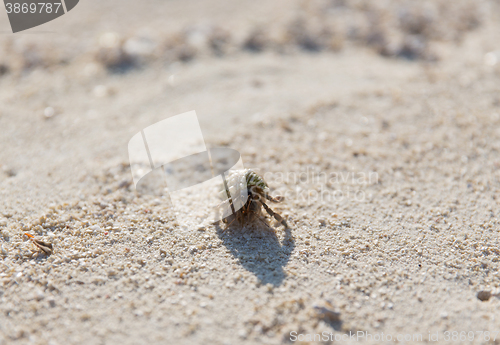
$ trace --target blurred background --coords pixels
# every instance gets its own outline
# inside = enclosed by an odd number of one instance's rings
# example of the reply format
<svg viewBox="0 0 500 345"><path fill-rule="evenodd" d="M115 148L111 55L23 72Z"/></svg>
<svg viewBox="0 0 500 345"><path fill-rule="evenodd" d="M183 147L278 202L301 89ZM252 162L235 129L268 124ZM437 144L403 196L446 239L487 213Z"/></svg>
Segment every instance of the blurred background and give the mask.
<svg viewBox="0 0 500 345"><path fill-rule="evenodd" d="M453 85L470 85L480 77L497 78L499 73L498 0L379 1L356 0L240 1L107 1L80 1L75 10L49 23L15 34L11 33L6 13L0 10L0 125L1 129L0 181L15 177L31 187L19 189L20 198L35 210L41 204L33 201L56 188L55 198L65 194L68 189L104 165L127 161L126 145L130 137L141 129L164 118L192 110L197 112L208 147L227 145L235 136L245 136L246 126L253 125L253 133L275 126L287 127L291 120L303 119L307 122L317 110L343 102L355 108L354 115L342 110L342 115L328 114L322 122L335 128L330 134L352 143L353 138L341 138L351 124L339 116L363 117L366 126L386 126L391 122L362 101L368 95L389 95L393 100L403 98L406 90L423 90L443 79ZM257 148L253 143L233 143L234 148L247 155L246 160L250 165ZM4 207L13 208L12 203L3 197ZM276 143L272 150L281 151L281 143ZM498 96L490 102L498 104Z"/></svg>
<svg viewBox="0 0 500 345"><path fill-rule="evenodd" d="M500 154L500 0L243 0L233 1L211 0L82 0L70 13L38 27L12 35L6 13L0 9L0 222L4 276L5 295L0 291L2 315L12 316L0 334L0 344L16 339L22 344L30 337L43 343L71 337L73 343L98 343L113 334L115 342L126 343L146 339L165 343L170 338L202 343L208 334L214 343L263 342L280 343L292 329L306 332L365 330L418 332L460 325L461 330L491 330L498 325L498 302L483 303L476 298L477 290L499 288L497 219ZM233 237L218 239L213 228L187 240L173 230L179 226L167 202L141 198L132 187L126 146L131 137L154 122L195 109L208 147L228 146L241 152L245 165L266 172L304 172L307 166L322 172L377 172L376 183L356 185L366 199L311 204L299 199L287 200L280 212L292 223L295 244L282 247L271 235L251 242ZM49 224L38 235L53 231L63 254L57 267L49 260L42 262L45 271L22 275L35 262L21 253L31 245L20 235L40 223ZM325 315L317 315L316 301L340 311L342 322L325 322ZM248 252L258 264L253 268L237 254L248 243L259 244ZM301 185L286 185L291 190L319 191L324 187L311 180ZM156 218L170 216L156 225L155 238L140 232L150 226L151 212ZM107 236L87 228L91 224L101 229L117 229L112 247ZM36 283L56 299L30 297ZM164 247L178 255L168 264ZM211 279L197 284L198 270ZM117 216L109 225L103 214ZM348 181L329 190L351 187ZM170 266L189 268L183 273ZM207 289L202 295L193 286Z"/></svg>
<svg viewBox="0 0 500 345"><path fill-rule="evenodd" d="M35 166L38 175L54 172L74 182L82 170L92 170L92 161L126 160L126 141L138 130L161 119L190 110L197 110L208 146L226 144L235 130L251 123L268 123L272 119L287 119L291 116L303 116L305 109L352 98L355 103L360 102L358 93L387 92L396 95L423 76L432 82L438 80L444 71L466 82L471 77L463 67L469 64L489 69L498 76L498 1L449 0L427 1L369 1L365 0L235 1L101 1L83 0L76 9L49 23L17 34L11 34L6 12L0 12L0 125L2 129L0 159L2 180ZM45 184L40 181L35 189Z"/></svg>

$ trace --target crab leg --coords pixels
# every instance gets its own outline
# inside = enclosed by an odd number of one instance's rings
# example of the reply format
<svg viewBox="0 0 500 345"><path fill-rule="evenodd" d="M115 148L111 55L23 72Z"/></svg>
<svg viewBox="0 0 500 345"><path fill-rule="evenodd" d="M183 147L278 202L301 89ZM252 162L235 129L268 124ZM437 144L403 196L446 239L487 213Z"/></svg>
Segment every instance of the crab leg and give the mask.
<svg viewBox="0 0 500 345"><path fill-rule="evenodd" d="M288 228L288 226L286 222L282 216L276 213L264 203L262 201L261 203L264 208L268 213L270 215L273 217L284 226L286 227L284 228Z"/></svg>

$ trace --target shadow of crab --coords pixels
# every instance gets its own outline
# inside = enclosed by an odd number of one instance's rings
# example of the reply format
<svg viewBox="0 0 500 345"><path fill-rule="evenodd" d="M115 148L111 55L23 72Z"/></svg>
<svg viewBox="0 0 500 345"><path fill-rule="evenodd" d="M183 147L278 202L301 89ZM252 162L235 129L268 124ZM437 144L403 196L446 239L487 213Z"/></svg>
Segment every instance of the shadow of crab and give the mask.
<svg viewBox="0 0 500 345"><path fill-rule="evenodd" d="M280 227L274 232L269 228L255 225L242 227L235 225L225 229L221 228L219 224L215 224L218 236L222 241L224 246L229 249L231 253L245 269L254 274L259 280L261 284L271 284L274 286L280 286L286 277L283 267L286 266L295 247L295 243L290 228L285 229L281 242L277 235L284 228Z"/></svg>

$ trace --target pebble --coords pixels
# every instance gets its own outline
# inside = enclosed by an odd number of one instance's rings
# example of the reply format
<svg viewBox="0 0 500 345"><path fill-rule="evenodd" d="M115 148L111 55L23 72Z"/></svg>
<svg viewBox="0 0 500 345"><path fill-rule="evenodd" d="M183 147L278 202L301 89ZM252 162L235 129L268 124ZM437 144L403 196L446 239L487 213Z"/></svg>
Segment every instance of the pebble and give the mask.
<svg viewBox="0 0 500 345"><path fill-rule="evenodd" d="M333 310L332 309L321 306L316 306L312 307L314 308L316 315L317 318L331 323L334 322L339 322L341 314L340 313Z"/></svg>
<svg viewBox="0 0 500 345"><path fill-rule="evenodd" d="M239 337L244 339L247 338L247 331L245 329L241 329L238 331L238 335Z"/></svg>
<svg viewBox="0 0 500 345"><path fill-rule="evenodd" d="M477 298L481 301L487 301L491 298L492 294L491 291L487 291L483 290L477 293Z"/></svg>
<svg viewBox="0 0 500 345"><path fill-rule="evenodd" d="M152 55L157 45L153 40L147 37L134 37L127 40L126 41L123 47L125 52L129 55L133 57L146 57Z"/></svg>
<svg viewBox="0 0 500 345"><path fill-rule="evenodd" d="M488 52L484 57L484 63L489 66L494 66L498 63L500 54L497 55L496 52Z"/></svg>
<svg viewBox="0 0 500 345"><path fill-rule="evenodd" d="M44 299L45 298L45 294L41 290L37 289L35 292L34 300L35 298L38 301L40 301Z"/></svg>
<svg viewBox="0 0 500 345"><path fill-rule="evenodd" d="M107 97L110 93L110 91L108 87L104 85L98 85L94 87L93 91L92 91L94 96L98 98L103 98Z"/></svg>
<svg viewBox="0 0 500 345"><path fill-rule="evenodd" d="M120 38L118 34L114 32L109 32L102 34L99 38L99 44L102 48L106 48L110 49L118 47L120 43Z"/></svg>
<svg viewBox="0 0 500 345"><path fill-rule="evenodd" d="M47 107L45 108L43 113L45 118L50 118L54 116L55 114L55 109L52 107Z"/></svg>

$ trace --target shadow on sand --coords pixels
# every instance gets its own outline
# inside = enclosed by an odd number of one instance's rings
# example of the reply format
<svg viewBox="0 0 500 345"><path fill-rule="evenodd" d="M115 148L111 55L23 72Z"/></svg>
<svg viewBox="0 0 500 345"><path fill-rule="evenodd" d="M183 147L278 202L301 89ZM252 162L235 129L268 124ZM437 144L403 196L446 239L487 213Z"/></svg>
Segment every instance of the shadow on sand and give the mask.
<svg viewBox="0 0 500 345"><path fill-rule="evenodd" d="M280 227L274 231L268 227L255 225L242 227L235 225L225 229L217 222L215 226L218 235L225 245L244 268L254 274L262 284L271 284L275 286L281 285L286 275L282 268L287 265L291 254L295 247L295 243L289 227L285 229L285 235L281 243L275 232L283 231L283 227Z"/></svg>

